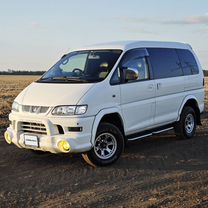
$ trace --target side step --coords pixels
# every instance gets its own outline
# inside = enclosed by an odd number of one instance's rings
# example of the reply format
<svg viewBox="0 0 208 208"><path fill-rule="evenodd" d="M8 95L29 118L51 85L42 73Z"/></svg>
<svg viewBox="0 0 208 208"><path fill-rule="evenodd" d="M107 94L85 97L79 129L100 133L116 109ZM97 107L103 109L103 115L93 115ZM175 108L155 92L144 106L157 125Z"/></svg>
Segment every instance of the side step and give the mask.
<svg viewBox="0 0 208 208"><path fill-rule="evenodd" d="M127 140L130 141L138 140L143 138L151 136L164 132L171 130L175 127L171 126L164 126L167 128L160 128L154 129L139 133L131 135L126 136Z"/></svg>

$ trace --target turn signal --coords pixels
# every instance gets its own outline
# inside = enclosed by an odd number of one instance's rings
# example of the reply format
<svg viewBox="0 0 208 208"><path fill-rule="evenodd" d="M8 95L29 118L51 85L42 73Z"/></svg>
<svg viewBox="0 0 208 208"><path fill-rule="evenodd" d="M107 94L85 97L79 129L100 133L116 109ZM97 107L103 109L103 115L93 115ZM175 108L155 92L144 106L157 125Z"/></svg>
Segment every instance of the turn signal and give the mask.
<svg viewBox="0 0 208 208"><path fill-rule="evenodd" d="M7 130L4 134L5 139L8 144L11 144L12 143L12 139L8 131Z"/></svg>

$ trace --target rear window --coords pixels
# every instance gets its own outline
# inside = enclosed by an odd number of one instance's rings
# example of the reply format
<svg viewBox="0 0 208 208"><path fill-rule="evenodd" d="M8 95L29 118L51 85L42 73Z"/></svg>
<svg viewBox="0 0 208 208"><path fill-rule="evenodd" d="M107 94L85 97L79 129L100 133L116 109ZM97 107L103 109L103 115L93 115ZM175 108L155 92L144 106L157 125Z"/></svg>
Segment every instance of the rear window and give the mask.
<svg viewBox="0 0 208 208"><path fill-rule="evenodd" d="M189 50L181 49L177 49L177 51L179 58L181 62L182 67L184 74L185 75L198 74L199 72L198 66L196 61L193 55Z"/></svg>
<svg viewBox="0 0 208 208"><path fill-rule="evenodd" d="M163 48L149 48L147 49L149 53L150 59L152 65L154 77L155 79L166 78L181 76L183 76L183 72L180 65L180 61L175 49Z"/></svg>

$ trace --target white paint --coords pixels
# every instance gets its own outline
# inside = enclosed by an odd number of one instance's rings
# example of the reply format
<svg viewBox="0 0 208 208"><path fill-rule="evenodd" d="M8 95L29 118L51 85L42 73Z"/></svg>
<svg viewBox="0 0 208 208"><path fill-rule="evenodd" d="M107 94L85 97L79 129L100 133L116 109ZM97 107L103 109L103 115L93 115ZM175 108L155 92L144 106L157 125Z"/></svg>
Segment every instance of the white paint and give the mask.
<svg viewBox="0 0 208 208"><path fill-rule="evenodd" d="M142 41L130 42L123 42L111 43L85 47L84 50L103 49L122 49L123 53L106 79L102 82L89 84L71 84L33 83L18 95L15 101L22 105L43 106L47 106L51 109L58 105L88 105L87 112L81 116L55 116L51 115L51 111L47 114L42 115L38 114L33 114L21 112L20 113L12 112L9 117L11 121L15 121L15 128L10 126L8 130L13 133L14 137L12 142L21 148L28 148L24 143L24 134L19 127L19 122L23 121L30 122L40 122L46 125L47 135L40 135L40 150L53 152L55 153L60 152L56 144L62 139L67 140L71 146L71 152L81 152L90 150L93 145L99 123L103 116L112 113L117 113L121 118L123 123L125 135L127 135L174 122L178 120L184 105L190 99L196 99L201 113L204 109L204 102L203 75L198 59L197 60L200 69L200 73L196 75L145 81L131 83L111 86L110 80L118 64L124 53L128 50L136 48L154 47L167 48L174 48L187 49L193 52L191 48L188 44L169 42ZM84 127L82 132L71 132L67 131L68 127L75 127L78 126ZM61 125L66 134L59 134L57 125Z"/></svg>

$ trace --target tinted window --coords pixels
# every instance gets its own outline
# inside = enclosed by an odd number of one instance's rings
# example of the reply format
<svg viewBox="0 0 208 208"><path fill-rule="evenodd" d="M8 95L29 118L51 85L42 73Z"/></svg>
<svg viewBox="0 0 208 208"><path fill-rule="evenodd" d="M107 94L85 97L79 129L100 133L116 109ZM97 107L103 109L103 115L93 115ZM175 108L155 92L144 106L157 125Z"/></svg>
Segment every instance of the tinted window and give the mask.
<svg viewBox="0 0 208 208"><path fill-rule="evenodd" d="M121 80L121 77L119 68L117 68L114 72L110 82L110 84L115 85L115 84L119 84Z"/></svg>
<svg viewBox="0 0 208 208"><path fill-rule="evenodd" d="M148 67L146 60L146 58L144 57L140 58L131 59L124 64L125 69L123 70L130 68L135 69L138 73L138 78L137 76L136 80L144 80L149 78ZM125 75L125 72L124 73Z"/></svg>
<svg viewBox="0 0 208 208"><path fill-rule="evenodd" d="M149 48L148 51L150 56L150 60L152 65L153 70L154 78L158 79L163 78L173 77L182 76L183 74L178 56L175 49L161 48Z"/></svg>
<svg viewBox="0 0 208 208"><path fill-rule="evenodd" d="M199 73L199 71L197 63L192 53L188 50L181 49L177 49L177 52L179 56L181 63L184 74L185 75L195 74Z"/></svg>

